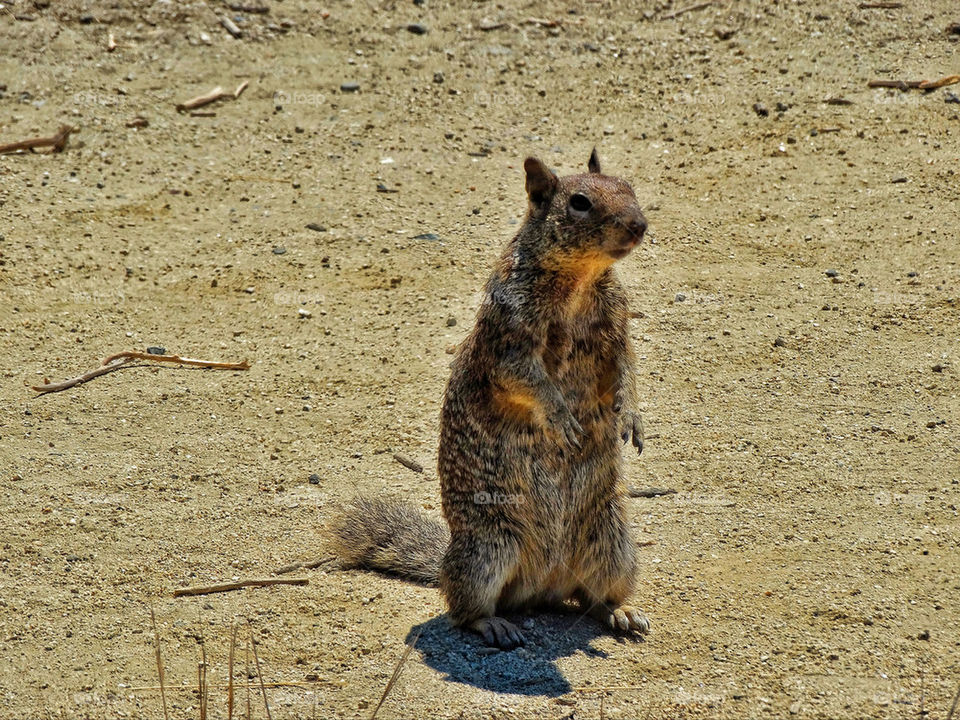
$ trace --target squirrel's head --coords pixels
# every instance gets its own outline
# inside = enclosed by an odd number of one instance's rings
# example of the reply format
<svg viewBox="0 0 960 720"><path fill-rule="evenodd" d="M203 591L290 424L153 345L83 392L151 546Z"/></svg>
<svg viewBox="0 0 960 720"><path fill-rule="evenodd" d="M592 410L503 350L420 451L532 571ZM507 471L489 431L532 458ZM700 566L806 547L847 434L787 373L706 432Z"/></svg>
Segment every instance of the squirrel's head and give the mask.
<svg viewBox="0 0 960 720"><path fill-rule="evenodd" d="M559 177L538 159L530 157L525 160L526 186L529 202L529 222L541 224L553 240L552 254L557 262L565 265L582 263L601 269L626 256L643 238L647 225L632 188L626 181L602 173L595 148L588 159L588 173Z"/></svg>

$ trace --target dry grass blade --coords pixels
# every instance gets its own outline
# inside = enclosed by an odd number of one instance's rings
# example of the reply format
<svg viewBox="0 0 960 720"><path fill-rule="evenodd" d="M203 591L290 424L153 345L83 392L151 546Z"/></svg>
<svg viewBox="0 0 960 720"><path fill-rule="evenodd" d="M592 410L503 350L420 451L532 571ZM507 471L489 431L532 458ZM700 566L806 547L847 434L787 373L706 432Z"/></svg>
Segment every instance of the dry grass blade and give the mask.
<svg viewBox="0 0 960 720"><path fill-rule="evenodd" d="M231 628L231 641L229 650L228 669L228 720L232 720L234 703L234 665L235 649L237 633L237 627L235 621Z"/></svg>
<svg viewBox="0 0 960 720"><path fill-rule="evenodd" d="M959 685L957 691L953 699L952 704L948 713L946 720L953 720L954 715L958 705L958 702L960 702L960 687Z"/></svg>
<svg viewBox="0 0 960 720"><path fill-rule="evenodd" d="M150 609L151 622L154 634L155 644L155 655L156 663L159 679L161 696L163 708L163 714L164 720L168 720L168 714L164 686L164 672L161 655L160 640L155 617L154 609L151 604Z"/></svg>
<svg viewBox="0 0 960 720"><path fill-rule="evenodd" d="M370 716L370 720L375 720L378 713L397 680L405 663L413 649L422 632L418 630L406 649L396 666L391 676L377 705Z"/></svg>
<svg viewBox="0 0 960 720"><path fill-rule="evenodd" d="M207 680L207 663L204 638L201 630L198 638L198 642L200 646L201 658L198 668L199 713L200 715L200 720L207 720L208 691Z"/></svg>
<svg viewBox="0 0 960 720"><path fill-rule="evenodd" d="M252 630L252 624L248 621L248 626L250 639L257 675L265 705L268 720L272 720L272 717L260 667L258 655L256 647L256 642Z"/></svg>

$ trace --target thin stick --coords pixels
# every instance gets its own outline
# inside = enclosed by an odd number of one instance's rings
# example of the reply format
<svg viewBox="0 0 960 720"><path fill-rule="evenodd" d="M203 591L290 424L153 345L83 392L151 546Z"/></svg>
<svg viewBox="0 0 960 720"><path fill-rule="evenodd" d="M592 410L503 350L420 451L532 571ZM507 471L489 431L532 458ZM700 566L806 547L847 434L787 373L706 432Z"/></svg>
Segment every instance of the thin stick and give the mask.
<svg viewBox="0 0 960 720"><path fill-rule="evenodd" d="M234 701L234 659L237 631L236 622L233 622L231 630L231 641L229 650L228 671L228 720L232 720Z"/></svg>
<svg viewBox="0 0 960 720"><path fill-rule="evenodd" d="M274 571L274 574L279 575L302 569L313 569L326 566L334 562L337 559L333 557L326 557L321 559L307 562L307 561L296 562L279 568Z"/></svg>
<svg viewBox="0 0 960 720"><path fill-rule="evenodd" d="M0 146L0 154L11 153L43 147L52 147L52 152L58 153L64 150L68 136L76 129L68 125L62 125L55 135L48 137L39 137L7 144Z"/></svg>
<svg viewBox="0 0 960 720"><path fill-rule="evenodd" d="M58 383L49 383L45 377L43 386L32 386L33 390L41 394L53 392L58 392L88 381L94 378L112 371L118 369L130 361L127 359L120 359L109 364L105 364L95 369L86 372L78 376Z"/></svg>
<svg viewBox="0 0 960 720"><path fill-rule="evenodd" d="M260 686L265 705L268 720L272 720L272 717L264 683L260 668L259 660L256 645L256 641L253 635L252 628L252 624L247 620L253 654L258 678L260 682Z"/></svg>
<svg viewBox="0 0 960 720"><path fill-rule="evenodd" d="M318 685L333 685L332 681L326 680L318 680L314 681L286 681L264 682L263 685L268 688L314 688ZM128 692L148 692L161 690L159 685L152 686L137 686L124 688ZM164 687L168 691L177 691L182 690L194 692L195 688L191 685L170 685ZM233 683L234 690L245 688L259 688L261 683ZM206 687L216 689L229 689L229 684L208 683Z"/></svg>
<svg viewBox="0 0 960 720"><path fill-rule="evenodd" d="M245 361L238 363L231 363L207 361L188 358L182 358L176 355L155 355L134 351L125 351L111 356L102 361L101 366L70 379L56 383L50 383L45 377L43 386L31 386L33 390L39 393L58 392L88 381L94 378L120 368L133 359L152 360L204 367L209 368L243 370L249 369L249 364Z"/></svg>
<svg viewBox="0 0 960 720"><path fill-rule="evenodd" d="M150 611L151 621L154 633L155 643L155 657L159 679L161 696L162 700L164 720L168 720L168 715L164 685L164 671L161 656L161 651L160 640L153 607L151 604Z"/></svg>
<svg viewBox="0 0 960 720"><path fill-rule="evenodd" d="M903 7L903 3L899 2L861 2L858 6L859 9L898 9Z"/></svg>
<svg viewBox="0 0 960 720"><path fill-rule="evenodd" d="M251 684L249 683L250 673L249 661L250 651L250 642L252 635L248 639L245 648L245 676L246 698L246 720L250 720L251 714L251 692L250 694Z"/></svg>
<svg viewBox="0 0 960 720"><path fill-rule="evenodd" d="M238 39L242 37L242 31L231 19L224 15L218 17L221 24L233 37Z"/></svg>
<svg viewBox="0 0 960 720"><path fill-rule="evenodd" d="M207 699L206 676L206 662L205 645L201 629L198 639L201 653L201 660L198 669L198 682L199 710L200 720L206 720L207 716Z"/></svg>
<svg viewBox="0 0 960 720"><path fill-rule="evenodd" d="M399 463L417 473L421 473L425 470L421 464L398 453L393 455L393 458Z"/></svg>
<svg viewBox="0 0 960 720"><path fill-rule="evenodd" d="M634 498L652 498L672 494L676 494L678 490L671 488L663 488L651 487L647 488L635 487L630 487L628 490L629 497Z"/></svg>
<svg viewBox="0 0 960 720"><path fill-rule="evenodd" d="M925 90L938 88L955 84L960 82L960 75L949 75L936 80L921 82L918 87Z"/></svg>
<svg viewBox="0 0 960 720"><path fill-rule="evenodd" d="M960 701L960 687L959 685L957 691L953 699L952 704L948 713L946 720L952 720L955 712Z"/></svg>
<svg viewBox="0 0 960 720"><path fill-rule="evenodd" d="M413 649L421 634L421 630L418 630L406 649L396 666L392 674L378 703L370 717L370 720L375 720L376 716L391 690L398 679L403 666Z"/></svg>
<svg viewBox="0 0 960 720"><path fill-rule="evenodd" d="M662 16L662 19L673 19L686 13L699 10L704 9L714 4L711 0L710 2L704 2L682 8L672 13Z"/></svg>
<svg viewBox="0 0 960 720"><path fill-rule="evenodd" d="M904 90L912 88L919 88L923 81L909 81L876 79L878 80L872 80L867 83L867 86L873 88L877 87L888 88L892 88Z"/></svg>
<svg viewBox="0 0 960 720"><path fill-rule="evenodd" d="M148 353L137 351L124 351L110 356L102 361L103 365L122 357L134 359L174 363L209 368L243 370L249 369L249 365L246 360L239 362L229 362L209 361L183 357L169 354L165 355Z"/></svg>
<svg viewBox="0 0 960 720"><path fill-rule="evenodd" d="M207 93L197 96L177 105L176 109L181 112L196 109L205 106L223 99L237 100L249 84L249 80L244 80L233 92L225 91L221 86L217 86Z"/></svg>
<svg viewBox="0 0 960 720"><path fill-rule="evenodd" d="M173 597L193 596L231 591L247 587L262 587L276 585L307 585L310 581L306 578L266 578L262 579L254 579L204 586L196 586L174 589Z"/></svg>

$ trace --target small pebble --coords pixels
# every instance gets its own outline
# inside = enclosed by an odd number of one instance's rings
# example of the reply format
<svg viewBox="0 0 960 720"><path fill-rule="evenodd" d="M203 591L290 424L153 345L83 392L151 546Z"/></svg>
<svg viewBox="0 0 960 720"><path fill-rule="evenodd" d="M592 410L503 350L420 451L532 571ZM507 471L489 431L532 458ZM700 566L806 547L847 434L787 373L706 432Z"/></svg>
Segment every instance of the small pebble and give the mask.
<svg viewBox="0 0 960 720"><path fill-rule="evenodd" d="M407 25L406 29L411 33L417 35L425 35L428 31L428 27L421 23L412 23Z"/></svg>
<svg viewBox="0 0 960 720"><path fill-rule="evenodd" d="M440 236L434 233L423 233L413 237L412 239L417 240L426 240L435 241L440 240Z"/></svg>
<svg viewBox="0 0 960 720"><path fill-rule="evenodd" d="M685 294L681 292L677 292L675 296L674 301L677 303L681 303L685 301L687 299Z"/></svg>
<svg viewBox="0 0 960 720"><path fill-rule="evenodd" d="M360 87L359 83L355 82L345 82L340 85L340 90L346 93L350 93L358 91Z"/></svg>
<svg viewBox="0 0 960 720"><path fill-rule="evenodd" d="M446 323L447 326L450 327L456 326L457 322L455 318L451 316L447 318Z"/></svg>
<svg viewBox="0 0 960 720"><path fill-rule="evenodd" d="M317 223L310 223L306 225L306 228L318 232L326 232L327 228Z"/></svg>
<svg viewBox="0 0 960 720"><path fill-rule="evenodd" d="M308 480L310 484L317 485L320 483L320 478L318 474L314 473L310 475L309 476Z"/></svg>
<svg viewBox="0 0 960 720"><path fill-rule="evenodd" d="M908 178L901 176L892 179L891 182L895 184L900 183L904 183L908 182Z"/></svg>
<svg viewBox="0 0 960 720"><path fill-rule="evenodd" d="M276 246L272 248L272 253L276 255L283 255L287 252L285 247Z"/></svg>
<svg viewBox="0 0 960 720"><path fill-rule="evenodd" d="M162 346L149 346L147 349L147 354L162 355L168 354L166 348Z"/></svg>
<svg viewBox="0 0 960 720"><path fill-rule="evenodd" d="M836 277L840 274L839 273L836 269L826 269L825 274L826 276L831 278Z"/></svg>
<svg viewBox="0 0 960 720"><path fill-rule="evenodd" d="M298 313L299 317L303 319L307 319L312 317L312 313L308 310L304 308L298 308Z"/></svg>
<svg viewBox="0 0 960 720"><path fill-rule="evenodd" d="M752 107L755 113L760 117L766 117L769 115L769 111L763 104L759 103L754 103Z"/></svg>

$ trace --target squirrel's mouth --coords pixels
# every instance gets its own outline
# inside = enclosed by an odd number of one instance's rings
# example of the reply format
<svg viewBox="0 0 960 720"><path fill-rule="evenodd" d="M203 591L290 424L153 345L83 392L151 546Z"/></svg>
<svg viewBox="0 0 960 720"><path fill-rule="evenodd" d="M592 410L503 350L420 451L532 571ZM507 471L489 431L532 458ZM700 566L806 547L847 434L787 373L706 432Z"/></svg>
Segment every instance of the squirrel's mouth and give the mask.
<svg viewBox="0 0 960 720"><path fill-rule="evenodd" d="M624 258L639 244L641 237L639 236L632 236L623 240L618 247L612 248L606 251L609 256L616 260Z"/></svg>

